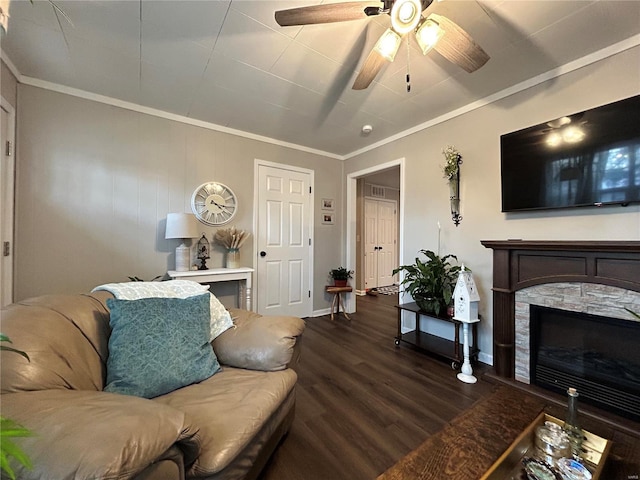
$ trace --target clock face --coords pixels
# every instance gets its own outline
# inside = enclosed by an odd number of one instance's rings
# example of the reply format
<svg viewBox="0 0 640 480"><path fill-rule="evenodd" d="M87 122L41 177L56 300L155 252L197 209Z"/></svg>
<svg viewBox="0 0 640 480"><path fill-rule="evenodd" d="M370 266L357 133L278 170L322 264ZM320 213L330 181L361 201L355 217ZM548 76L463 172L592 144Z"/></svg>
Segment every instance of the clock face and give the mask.
<svg viewBox="0 0 640 480"><path fill-rule="evenodd" d="M235 215L237 210L237 198L231 189L225 185L217 182L209 182L202 185L195 190L192 196L191 203L192 210L194 214L202 223L213 226L223 225L231 221Z"/></svg>

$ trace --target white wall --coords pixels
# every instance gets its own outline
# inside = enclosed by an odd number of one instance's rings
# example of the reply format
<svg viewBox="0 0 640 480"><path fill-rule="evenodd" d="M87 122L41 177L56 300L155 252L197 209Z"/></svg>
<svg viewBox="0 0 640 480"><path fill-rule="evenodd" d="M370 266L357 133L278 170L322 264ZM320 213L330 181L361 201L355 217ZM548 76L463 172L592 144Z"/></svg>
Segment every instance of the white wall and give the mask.
<svg viewBox="0 0 640 480"><path fill-rule="evenodd" d="M338 209L335 225L322 225L316 214L314 246L315 268L313 302L315 310L328 308L330 299L324 293L329 267L342 264L340 242L342 236L341 215L343 165L341 161L165 119L30 86L20 85L18 100L17 245L16 300L41 294L86 292L102 283L125 281L134 274L147 280L175 266L174 253L177 241L163 239L167 212L189 212L192 191L204 182L215 180L230 186L239 198L239 211L233 225L252 231L253 213L254 160L258 159L304 167L315 171L315 208L319 211L321 198L334 198ZM254 254L250 240L241 250L241 264L252 267ZM223 251L218 249L207 263L211 267L223 267ZM225 298L235 292L235 285L220 292L225 303L233 305L235 298ZM199 224L210 240L215 229Z"/></svg>
<svg viewBox="0 0 640 480"><path fill-rule="evenodd" d="M510 214L501 213L500 182L500 135L565 115L578 112L640 93L640 48L636 47L445 122L348 160L345 166L345 175L401 157L405 157L404 261L411 264L419 249L438 250L437 222L442 223L441 254L453 253L473 270L481 297L480 347L482 360L492 364L492 251L484 248L479 241L493 239L632 240L640 239L640 206L595 208ZM448 145L454 145L462 154L461 180L462 224L456 228L450 219L448 186L442 175L443 156L441 150Z"/></svg>

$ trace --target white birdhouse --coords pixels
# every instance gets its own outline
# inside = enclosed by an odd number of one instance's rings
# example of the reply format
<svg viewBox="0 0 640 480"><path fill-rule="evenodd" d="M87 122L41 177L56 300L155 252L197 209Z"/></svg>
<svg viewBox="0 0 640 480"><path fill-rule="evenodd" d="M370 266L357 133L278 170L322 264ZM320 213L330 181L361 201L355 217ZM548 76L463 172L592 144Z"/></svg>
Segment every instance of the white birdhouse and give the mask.
<svg viewBox="0 0 640 480"><path fill-rule="evenodd" d="M480 298L471 272L465 269L463 264L453 293L454 301L454 320L469 323L479 322L478 311L479 302Z"/></svg>

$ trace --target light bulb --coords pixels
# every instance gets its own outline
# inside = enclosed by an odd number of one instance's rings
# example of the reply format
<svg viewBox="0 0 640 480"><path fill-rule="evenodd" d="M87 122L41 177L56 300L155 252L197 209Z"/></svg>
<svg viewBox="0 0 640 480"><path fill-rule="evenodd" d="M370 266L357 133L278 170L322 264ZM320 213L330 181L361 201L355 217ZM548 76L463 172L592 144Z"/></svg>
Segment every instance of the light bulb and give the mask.
<svg viewBox="0 0 640 480"><path fill-rule="evenodd" d="M433 48L440 38L444 35L444 30L434 21L426 18L418 28L416 32L416 39L422 51L425 55Z"/></svg>
<svg viewBox="0 0 640 480"><path fill-rule="evenodd" d="M374 48L379 54L392 63L401 43L401 37L395 32L391 29L387 29L383 35L379 39Z"/></svg>

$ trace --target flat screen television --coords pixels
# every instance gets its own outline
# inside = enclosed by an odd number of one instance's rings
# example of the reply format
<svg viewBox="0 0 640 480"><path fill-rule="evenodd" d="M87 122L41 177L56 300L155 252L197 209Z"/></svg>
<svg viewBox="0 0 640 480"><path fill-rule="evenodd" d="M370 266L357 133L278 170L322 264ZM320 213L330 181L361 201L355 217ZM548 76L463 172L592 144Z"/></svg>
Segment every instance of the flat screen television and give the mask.
<svg viewBox="0 0 640 480"><path fill-rule="evenodd" d="M615 205L626 206L633 203L640 203L640 95L571 115L566 116L501 136L501 178L502 212L592 206Z"/></svg>

